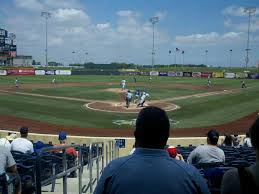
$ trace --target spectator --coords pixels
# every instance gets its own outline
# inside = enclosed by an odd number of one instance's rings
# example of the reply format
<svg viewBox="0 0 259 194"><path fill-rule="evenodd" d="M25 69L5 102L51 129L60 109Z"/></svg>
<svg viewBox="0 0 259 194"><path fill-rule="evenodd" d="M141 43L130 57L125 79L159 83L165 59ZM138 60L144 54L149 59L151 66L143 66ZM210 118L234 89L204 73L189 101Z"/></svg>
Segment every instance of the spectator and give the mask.
<svg viewBox="0 0 259 194"><path fill-rule="evenodd" d="M235 147L239 147L240 141L240 139L238 135L236 134L234 135L233 136L233 146Z"/></svg>
<svg viewBox="0 0 259 194"><path fill-rule="evenodd" d="M246 137L245 137L243 142L243 146L250 147L252 147L250 136L250 134L248 133L246 133Z"/></svg>
<svg viewBox="0 0 259 194"><path fill-rule="evenodd" d="M33 146L32 142L27 139L28 135L28 127L21 127L20 130L20 136L21 136L20 138L16 138L11 144L11 150L14 151L18 151L24 153L28 153L30 154L34 152Z"/></svg>
<svg viewBox="0 0 259 194"><path fill-rule="evenodd" d="M222 146L231 146L229 147L233 146L233 140L231 135L225 135L225 138L222 144Z"/></svg>
<svg viewBox="0 0 259 194"><path fill-rule="evenodd" d="M10 152L11 148L11 142L17 137L16 133L8 133L8 136L5 137L0 139L0 146L3 146L6 147Z"/></svg>
<svg viewBox="0 0 259 194"><path fill-rule="evenodd" d="M136 128L134 133L136 145L135 143L136 148L135 152L131 155L114 160L105 168L95 190L94 194L117 194L128 193L141 194L146 193L151 194L164 193L162 194L173 193L189 194L194 193L209 193L207 185L205 181L196 169L192 166L180 161L171 159L167 151L164 149L169 136L170 126L169 120L164 110L156 107L146 107L140 111L136 123Z"/></svg>
<svg viewBox="0 0 259 194"><path fill-rule="evenodd" d="M9 178L14 177L14 181L15 191L16 194L20 194L21 192L21 184L19 174L18 175L16 164L14 159L10 151L6 148L2 146L0 146L0 175L4 176L6 175L7 182Z"/></svg>
<svg viewBox="0 0 259 194"><path fill-rule="evenodd" d="M183 156L177 152L177 149L173 146L168 146L166 149L168 152L171 158L174 158L178 160L184 161Z"/></svg>
<svg viewBox="0 0 259 194"><path fill-rule="evenodd" d="M209 145L201 145L196 148L190 153L188 157L187 162L191 164L198 164L217 163L221 163L225 162L225 156L223 150L217 147L218 140L219 138L219 134L218 132L214 130L210 130L207 135L207 144Z"/></svg>
<svg viewBox="0 0 259 194"><path fill-rule="evenodd" d="M59 134L58 141L59 139L59 144L55 145L56 147L59 146L64 146L68 144L66 144L67 138L67 134L64 132L60 132ZM66 148L66 153L71 155L73 156L77 156L77 152L76 152L75 148L71 147L70 148Z"/></svg>
<svg viewBox="0 0 259 194"><path fill-rule="evenodd" d="M250 128L249 131L251 138L252 145L255 150L256 154L256 162L255 164L250 166L251 167L241 167L232 169L226 172L223 177L221 189L221 194L243 194L258 193L259 183L259 178L258 174L259 170L259 118L257 118L257 119Z"/></svg>

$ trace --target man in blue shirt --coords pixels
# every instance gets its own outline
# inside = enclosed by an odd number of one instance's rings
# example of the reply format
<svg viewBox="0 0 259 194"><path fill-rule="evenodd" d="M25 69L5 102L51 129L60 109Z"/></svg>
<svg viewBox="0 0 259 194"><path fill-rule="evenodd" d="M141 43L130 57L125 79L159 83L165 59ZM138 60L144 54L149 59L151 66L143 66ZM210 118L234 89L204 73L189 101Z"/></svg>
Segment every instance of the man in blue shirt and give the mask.
<svg viewBox="0 0 259 194"><path fill-rule="evenodd" d="M112 161L108 165L104 170L95 190L94 194L166 194L170 193L183 194L204 194L209 192L206 182L196 169L192 166L187 164L184 162L170 158L169 154L164 148L166 145L167 140L169 136L170 124L168 117L165 111L156 107L146 107L140 111L136 123L136 128L134 133L136 150L132 155L120 158Z"/></svg>

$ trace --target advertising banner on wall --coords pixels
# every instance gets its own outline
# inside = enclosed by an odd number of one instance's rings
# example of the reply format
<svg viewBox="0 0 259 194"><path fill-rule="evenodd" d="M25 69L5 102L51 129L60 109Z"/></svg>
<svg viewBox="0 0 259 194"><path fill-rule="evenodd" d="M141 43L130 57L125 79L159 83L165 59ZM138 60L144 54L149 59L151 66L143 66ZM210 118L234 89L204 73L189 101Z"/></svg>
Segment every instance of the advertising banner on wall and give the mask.
<svg viewBox="0 0 259 194"><path fill-rule="evenodd" d="M253 73L249 73L248 76L249 79L259 79L259 74Z"/></svg>
<svg viewBox="0 0 259 194"><path fill-rule="evenodd" d="M5 70L0 70L0 76L6 76L7 75L7 71Z"/></svg>
<svg viewBox="0 0 259 194"><path fill-rule="evenodd" d="M177 73L175 72L169 71L168 74L168 76L175 77L177 76Z"/></svg>
<svg viewBox="0 0 259 194"><path fill-rule="evenodd" d="M183 72L183 77L192 77L192 72Z"/></svg>
<svg viewBox="0 0 259 194"><path fill-rule="evenodd" d="M71 75L71 70L56 70L55 73L57 75Z"/></svg>
<svg viewBox="0 0 259 194"><path fill-rule="evenodd" d="M236 77L235 73L224 73L224 77L226 78L230 78L231 79Z"/></svg>
<svg viewBox="0 0 259 194"><path fill-rule="evenodd" d="M247 73L239 72L237 73L236 74L236 78L240 78L241 79L249 77L248 76L248 74Z"/></svg>
<svg viewBox="0 0 259 194"><path fill-rule="evenodd" d="M212 72L201 72L201 77L204 78L212 77Z"/></svg>
<svg viewBox="0 0 259 194"><path fill-rule="evenodd" d="M45 70L35 70L35 75L45 75Z"/></svg>
<svg viewBox="0 0 259 194"><path fill-rule="evenodd" d="M192 72L192 77L201 77L201 72Z"/></svg>
<svg viewBox="0 0 259 194"><path fill-rule="evenodd" d="M166 72L159 72L159 76L168 76L168 73Z"/></svg>
<svg viewBox="0 0 259 194"><path fill-rule="evenodd" d="M212 75L213 78L224 78L224 72L213 72Z"/></svg>
<svg viewBox="0 0 259 194"><path fill-rule="evenodd" d="M34 68L17 68L15 69L8 69L7 71L7 75L35 75L35 71Z"/></svg>
<svg viewBox="0 0 259 194"><path fill-rule="evenodd" d="M55 70L45 70L45 75L55 75Z"/></svg>
<svg viewBox="0 0 259 194"><path fill-rule="evenodd" d="M183 77L183 72L176 72L176 76L179 77Z"/></svg>
<svg viewBox="0 0 259 194"><path fill-rule="evenodd" d="M157 71L150 71L150 76L158 76L159 74L159 72Z"/></svg>

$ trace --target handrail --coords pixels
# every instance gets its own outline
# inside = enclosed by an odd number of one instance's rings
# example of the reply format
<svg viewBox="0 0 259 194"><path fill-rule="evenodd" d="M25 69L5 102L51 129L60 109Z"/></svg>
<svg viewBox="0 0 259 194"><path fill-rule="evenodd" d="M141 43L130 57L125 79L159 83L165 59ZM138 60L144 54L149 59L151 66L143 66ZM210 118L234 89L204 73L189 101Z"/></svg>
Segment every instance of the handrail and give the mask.
<svg viewBox="0 0 259 194"><path fill-rule="evenodd" d="M52 183L55 179L59 178L63 178L63 194L67 194L67 175L72 172L76 170L79 170L79 174L78 178L79 184L79 194L83 193L82 192L82 166L83 168L82 161L82 157L81 146L79 145L63 145L65 146L60 146L48 147L41 149L37 156L36 161L36 192L37 194L41 194L41 187L42 185L46 185L48 183ZM41 155L44 153L48 152L52 152L55 151L62 151L62 160L63 172L54 175L48 179L41 181ZM67 166L66 153L66 149L72 147L78 150L78 159L74 167L68 168Z"/></svg>

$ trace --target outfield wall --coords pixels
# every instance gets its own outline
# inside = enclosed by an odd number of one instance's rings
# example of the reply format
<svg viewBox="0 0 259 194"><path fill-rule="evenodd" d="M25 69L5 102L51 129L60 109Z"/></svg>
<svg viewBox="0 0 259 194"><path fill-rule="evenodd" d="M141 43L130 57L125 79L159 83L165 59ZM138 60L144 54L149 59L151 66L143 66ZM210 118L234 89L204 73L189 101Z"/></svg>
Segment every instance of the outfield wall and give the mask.
<svg viewBox="0 0 259 194"><path fill-rule="evenodd" d="M119 156L125 156L129 154L133 147L135 140L134 138L111 137L97 137L77 136L68 136L68 143L74 143L82 145L85 144L89 144L93 142L107 142L111 140L121 140L125 143L125 147L119 149ZM175 146L179 145L184 146L189 146L191 143L193 146L197 146L203 144L207 144L206 140L208 139L205 137L183 137L181 138L169 138L167 144L170 145ZM29 133L29 139L35 141L33 142L41 141L45 143L47 143L51 141L53 144L58 144L58 135L46 134ZM4 137L7 136L8 132L16 132L17 134L20 132L14 131L12 131L0 130L0 137ZM220 145L223 141L225 136L220 136L219 143ZM240 136L242 141L245 136L246 135L239 135L239 138Z"/></svg>

